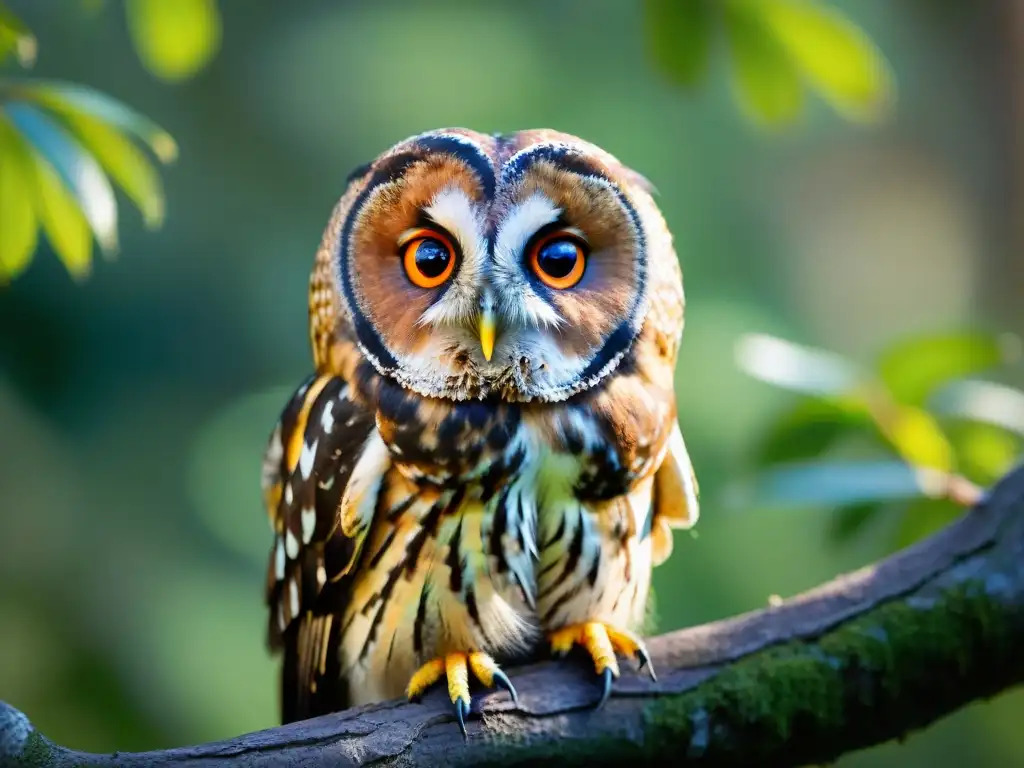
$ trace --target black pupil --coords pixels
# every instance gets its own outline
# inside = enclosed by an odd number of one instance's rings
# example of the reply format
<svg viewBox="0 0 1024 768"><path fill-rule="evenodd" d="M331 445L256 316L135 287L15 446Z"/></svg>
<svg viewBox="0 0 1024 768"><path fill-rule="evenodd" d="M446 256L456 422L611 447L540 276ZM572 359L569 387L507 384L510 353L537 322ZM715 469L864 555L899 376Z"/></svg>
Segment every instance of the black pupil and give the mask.
<svg viewBox="0 0 1024 768"><path fill-rule="evenodd" d="M537 263L541 270L550 276L556 278L563 278L571 273L576 264L578 256L578 246L572 240L560 239L545 244L540 250L537 257Z"/></svg>
<svg viewBox="0 0 1024 768"><path fill-rule="evenodd" d="M451 258L448 248L441 241L431 238L425 238L419 242L415 255L415 263L420 272L428 278L435 278L441 275L446 269Z"/></svg>

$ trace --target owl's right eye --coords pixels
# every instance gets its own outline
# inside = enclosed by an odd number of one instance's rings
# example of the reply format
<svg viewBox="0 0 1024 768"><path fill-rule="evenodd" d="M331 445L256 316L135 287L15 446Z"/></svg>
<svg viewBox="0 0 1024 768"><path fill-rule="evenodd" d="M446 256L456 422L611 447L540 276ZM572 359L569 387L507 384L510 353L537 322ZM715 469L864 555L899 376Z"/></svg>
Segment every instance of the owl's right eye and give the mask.
<svg viewBox="0 0 1024 768"><path fill-rule="evenodd" d="M435 230L427 229L419 229L405 235L401 242L403 266L410 281L418 287L426 289L436 288L445 282L452 274L455 264L455 250L448 238Z"/></svg>

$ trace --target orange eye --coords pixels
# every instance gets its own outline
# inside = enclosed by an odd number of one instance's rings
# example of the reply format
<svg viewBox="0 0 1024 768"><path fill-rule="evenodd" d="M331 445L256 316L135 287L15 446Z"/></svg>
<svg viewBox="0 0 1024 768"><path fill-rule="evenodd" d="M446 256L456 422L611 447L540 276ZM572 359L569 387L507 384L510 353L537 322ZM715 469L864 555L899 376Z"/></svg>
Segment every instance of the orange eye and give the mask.
<svg viewBox="0 0 1024 768"><path fill-rule="evenodd" d="M583 246L577 238L561 230L543 238L531 249L529 260L531 269L544 284L555 289L562 290L570 288L577 284L583 276L586 264L586 256Z"/></svg>
<svg viewBox="0 0 1024 768"><path fill-rule="evenodd" d="M455 250L449 239L437 231L429 229L418 229L406 235L401 243L403 264L406 273L411 282L420 288L431 289L440 286L452 275L455 263Z"/></svg>

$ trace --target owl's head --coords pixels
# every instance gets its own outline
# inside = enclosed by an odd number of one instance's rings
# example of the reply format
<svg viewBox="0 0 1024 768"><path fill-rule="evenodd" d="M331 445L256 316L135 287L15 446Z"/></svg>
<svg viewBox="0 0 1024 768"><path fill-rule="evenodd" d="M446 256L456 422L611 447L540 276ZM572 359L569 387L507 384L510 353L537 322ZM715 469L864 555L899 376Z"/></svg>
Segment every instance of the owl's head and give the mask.
<svg viewBox="0 0 1024 768"><path fill-rule="evenodd" d="M643 326L650 294L662 279L679 284L679 272L670 237L643 178L600 149L573 136L540 129L493 137L461 129L447 129L409 137L354 173L326 231L319 259L329 278L321 301L313 300L313 312L327 300L337 332L353 340L379 373L424 396L450 399L497 398L509 401L559 401L597 384L620 364Z"/></svg>

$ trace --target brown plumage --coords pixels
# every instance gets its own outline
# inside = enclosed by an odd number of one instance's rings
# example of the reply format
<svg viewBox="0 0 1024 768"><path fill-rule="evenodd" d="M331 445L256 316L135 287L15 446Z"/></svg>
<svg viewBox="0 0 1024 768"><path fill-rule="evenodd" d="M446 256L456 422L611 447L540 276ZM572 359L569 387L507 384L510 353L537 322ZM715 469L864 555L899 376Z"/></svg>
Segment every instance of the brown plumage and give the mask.
<svg viewBox="0 0 1024 768"><path fill-rule="evenodd" d="M264 468L264 490L275 536L268 572L269 641L283 652L282 718L285 722L406 693L415 698L444 675L460 725L469 709L468 678L515 690L497 663L538 653L545 645L560 653L578 644L588 651L608 690L618 671L616 652L647 658L636 631L644 614L651 569L671 553L672 527L693 525L697 518L697 486L676 420L673 380L684 309L681 275L669 233L644 179L598 147L546 129L496 137L452 128L408 138L353 174L324 234L309 286L310 335L316 372L295 393L272 436Z"/></svg>

